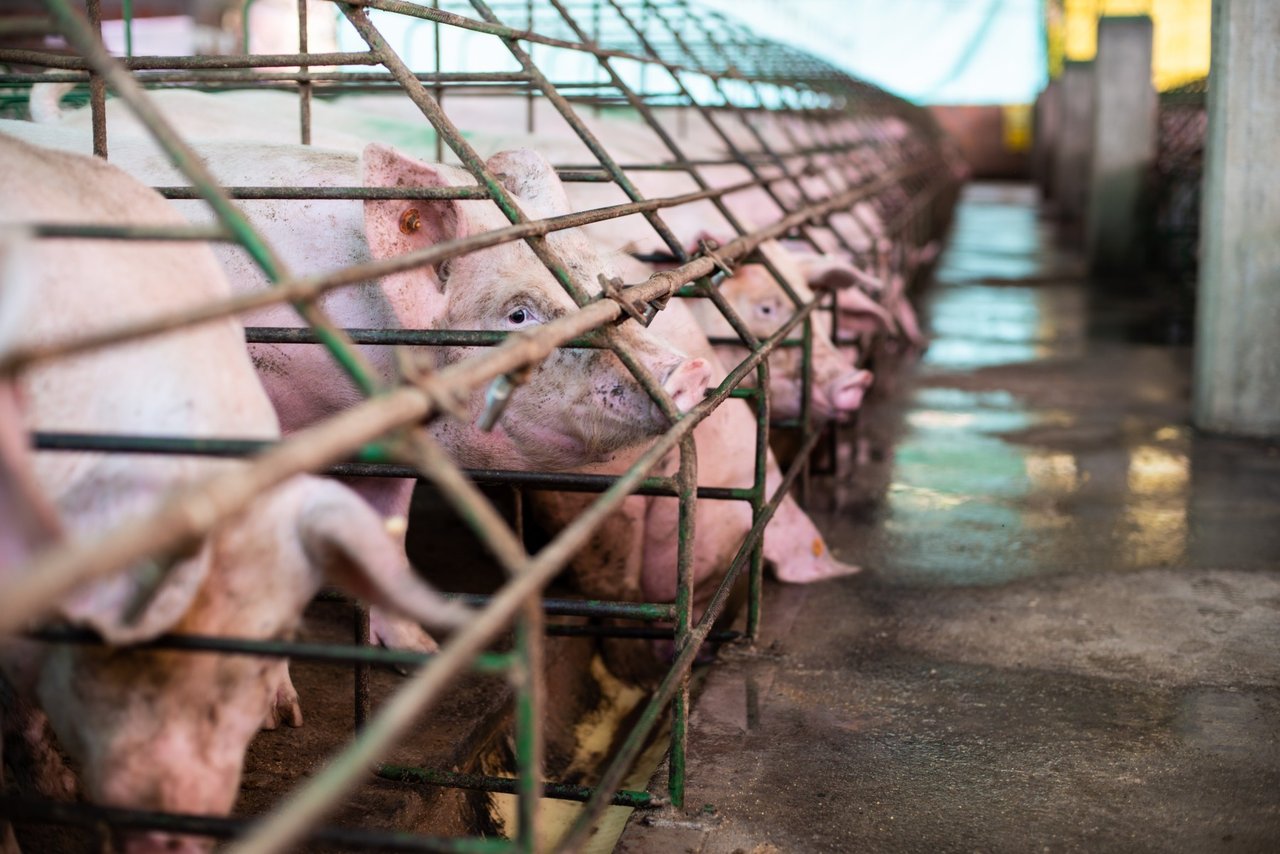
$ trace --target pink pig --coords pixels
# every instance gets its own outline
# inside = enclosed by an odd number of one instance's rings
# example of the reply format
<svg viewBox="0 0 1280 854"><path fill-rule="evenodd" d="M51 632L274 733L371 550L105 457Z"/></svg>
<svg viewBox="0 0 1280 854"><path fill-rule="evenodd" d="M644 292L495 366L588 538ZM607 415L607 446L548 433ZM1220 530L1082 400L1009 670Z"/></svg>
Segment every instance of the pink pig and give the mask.
<svg viewBox="0 0 1280 854"><path fill-rule="evenodd" d="M186 550L82 586L62 600L49 618L95 630L110 646L43 645L6 637L0 645L5 673L22 695L39 699L61 744L78 765L87 795L99 803L141 809L225 815L235 800L245 747L276 707L287 664L283 659L174 652L133 652L128 646L170 632L266 639L289 638L303 609L324 580L431 625L455 625L466 615L417 581L378 517L355 493L335 481L297 475L260 497L244 512ZM228 319L40 365L22 377L31 429L274 439L280 434L276 417L245 351L242 326ZM227 282L208 248L187 243L46 240L34 245L23 268L34 277L34 298L18 343L47 342L228 297ZM159 195L97 159L39 150L0 134L0 223L111 221L171 226L183 221ZM53 453L36 455L35 475L71 536L93 537L161 502L173 489L246 463L193 457ZM156 833L135 833L123 840L127 852L205 850L204 842ZM21 581L22 567L10 567L7 581Z"/></svg>
<svg viewBox="0 0 1280 854"><path fill-rule="evenodd" d="M604 350L559 350L535 369L514 395L496 429L484 433L473 424L484 405L483 389L464 402L472 420L437 419L430 428L461 464L475 467L564 469L594 462L660 433L668 422L615 356ZM522 241L471 253L441 265L385 276L380 282L330 291L319 302L332 318L347 327L406 329L454 328L518 331L574 310L574 302ZM494 203L486 201L272 201L241 201L241 208L295 273L320 273L508 225ZM416 160L384 146L371 145L361 154L291 145L213 141L197 146L217 178L227 185L438 187L474 184L472 177L460 169ZM340 411L359 399L359 393L320 347L294 344L254 344L249 349L286 434ZM710 368L704 361L689 358L631 321L612 332L665 387L679 409L686 410L702 398ZM594 296L600 292L597 276L617 274L578 230L568 230L550 234L545 240L563 258L575 280ZM186 181L149 141L126 137L112 143L112 162L148 182L168 186ZM403 535L414 481L369 477L350 482ZM569 210L558 178L542 158L533 152L508 152L491 159L490 168L500 173L505 162L530 161L541 183L523 182L515 193L518 203L550 193L559 214ZM52 149L87 151L89 138L79 129L0 121L0 128ZM431 651L436 644L419 628L376 611L370 616L374 637L390 646ZM239 248L225 246L214 249L233 284L239 291L269 287L260 270ZM301 326L301 321L288 306L275 306L245 315L246 325ZM388 382L399 375L391 347L360 348ZM202 202L177 202L177 206L193 221L207 222L210 215ZM280 718L300 724L296 703L283 695ZM438 360L445 364L467 355L469 348L439 348Z"/></svg>

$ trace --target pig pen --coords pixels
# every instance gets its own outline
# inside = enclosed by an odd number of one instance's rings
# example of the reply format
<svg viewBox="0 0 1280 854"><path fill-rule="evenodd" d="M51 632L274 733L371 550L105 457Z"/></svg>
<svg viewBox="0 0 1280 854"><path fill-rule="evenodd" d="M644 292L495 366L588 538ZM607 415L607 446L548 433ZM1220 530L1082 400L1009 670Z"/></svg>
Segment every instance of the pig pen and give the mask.
<svg viewBox="0 0 1280 854"><path fill-rule="evenodd" d="M94 153L111 160L108 89L172 158L190 184L158 188L169 199L204 199L216 213L215 225L160 229L105 223L29 223L37 239L220 241L241 245L276 288L146 325L5 356L0 371L18 377L25 366L277 301L296 304L308 327L248 327L247 342L325 346L367 398L331 419L271 443L243 439L37 433L31 440L39 451L245 457L249 467L173 495L149 516L93 541L55 545L0 591L0 630L51 644L100 644L85 628L28 623L79 582L109 574L202 537L262 491L304 470L360 478L422 478L417 510L408 518L410 557L437 567L430 579L477 610L433 655L368 645L369 610L335 594L322 594L309 610L300 640L262 641L165 633L144 643L147 649L289 658L308 711L305 727L261 734L251 745L234 816L199 816L38 799L26 791L5 791L0 811L31 851L99 847L119 829L152 829L231 842L235 851L320 850L517 851L580 849L609 806L683 808L691 671L704 641L750 644L760 631L764 529L785 497L832 469L811 462L836 460L835 436L813 413L812 342L819 319L837 317L834 293L804 300L759 248L766 240L784 238L908 282L928 263L928 247L945 230L963 166L926 113L813 57L769 41L694 3L629 0L324 4L299 2L296 53L223 56L110 56L101 44L99 0L83 15L66 0L48 0L48 14L76 55L38 49L0 48L0 87L21 93L37 83L87 86ZM297 98L297 142L313 142L313 118L327 102L354 101L392 124L371 124L394 136L413 113L423 134L410 140L468 171L476 184L464 187L217 186L184 141L188 133L154 109L148 89L287 91ZM563 348L612 350L673 422L623 475L460 467L417 424L459 415L459 400L487 388L484 421L497 422L534 364ZM519 333L458 329L344 328L316 306L324 292L523 240L577 304L579 310ZM286 269L234 200L493 200L511 225L438 243L404 256L301 276ZM676 601L587 600L556 579L611 513L632 493L679 500ZM673 299L711 301L750 354L685 414L609 330L622 321L645 325ZM480 134L566 141L580 154L556 157L556 173L569 186L611 187L618 199L555 217L528 218L472 143ZM583 767L575 728L610 705L594 647L603 638L640 645L668 640L671 660L591 767ZM631 217L641 260L669 265L638 283L609 282L599 296L545 241L546 234ZM755 407L754 478L750 488L699 485L693 429L731 397ZM753 523L698 619L693 615L693 518L697 501L745 502ZM775 333L757 338L716 288L741 263L762 263L790 298L790 317ZM406 369L393 387L375 377L356 346L485 348L439 369ZM562 531L525 531L523 502L532 491L599 493L599 498ZM798 417L771 424L767 401L772 353L800 348L803 391ZM354 50L309 51L307 18L319 13L346 21L363 45ZM642 788L624 788L641 753L667 722L665 774ZM665 219L698 202L713 208L717 241L691 241ZM579 801L585 805L551 844L538 834L539 801ZM767 489L765 463L772 428L790 434L791 457L776 488ZM725 628L731 594L741 581L747 588L745 615L737 631ZM501 827L492 814L491 793L515 795L515 822ZM640 177L673 173L689 182L658 194L642 191ZM746 192L762 215L746 217L731 197ZM448 548L422 538L422 525L449 533ZM487 66L474 59L481 42L504 59ZM674 473L650 474L673 452L680 462ZM860 360L869 364L877 347L860 337ZM458 532L468 527L478 547L467 550Z"/></svg>

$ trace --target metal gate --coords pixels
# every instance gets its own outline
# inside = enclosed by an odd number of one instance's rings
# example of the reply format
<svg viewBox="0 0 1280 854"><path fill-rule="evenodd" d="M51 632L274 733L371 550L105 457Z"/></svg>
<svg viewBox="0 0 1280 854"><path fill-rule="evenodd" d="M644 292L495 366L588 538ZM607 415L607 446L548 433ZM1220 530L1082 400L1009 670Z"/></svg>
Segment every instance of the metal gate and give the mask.
<svg viewBox="0 0 1280 854"><path fill-rule="evenodd" d="M355 645L247 641L221 637L164 636L148 647L306 658L356 669L357 732L349 747L268 815L252 820L178 815L4 798L0 814L28 821L158 829L234 840L237 852L279 851L300 841L372 850L534 851L538 798L585 800L586 807L557 849L578 848L607 804L684 806L690 667L741 574L751 579L745 640L755 638L761 619L762 533L780 500L808 471L808 457L824 435L811 410L812 314L822 300L803 301L772 266L770 271L795 303L790 321L766 340L757 340L716 290L720 267L749 259L765 239L787 237L844 249L869 265L878 251L912 274L912 250L941 235L956 191L954 154L924 112L799 51L778 45L686 0L525 0L416 3L380 0L333 4L366 48L322 55L307 50L307 2L298 0L300 50L285 55L110 57L98 37L98 0L89 0L87 20L65 0L48 0L49 11L78 57L38 50L0 49L0 62L48 70L4 73L0 86L16 92L40 81L88 84L96 152L110 156L105 100L108 88L134 112L190 180L190 187L162 189L169 198L202 198L216 211L218 226L157 229L98 223L75 227L34 224L41 237L235 241L250 253L276 287L177 316L6 359L3 371L276 302L291 302L311 326L309 330L250 328L252 342L313 342L328 349L367 396L364 403L281 442L45 434L34 437L38 449L253 457L248 468L194 485L145 519L94 542L74 542L38 557L35 583L0 591L0 631L14 631L76 584L204 535L264 490L299 472L429 478L476 529L509 579L495 595L476 599L476 618L432 657ZM354 91L400 91L435 129L438 160L450 153L476 178L476 187L416 190L219 187L148 99L148 86L211 89L270 87L295 90L301 102L300 143L310 143L313 100ZM459 468L418 424L448 414L454 399L488 385L495 401L517 389L522 372L560 347L601 347L613 350L674 422L629 471L617 477L531 472L469 472ZM618 635L674 638L676 657L596 787L542 781L541 652L546 612L673 623ZM578 311L525 332L342 329L323 314L314 300L332 289L522 239L579 305ZM491 199L511 222L507 227L323 275L294 276L236 208L235 198L407 198ZM545 220L527 220L449 115L450 98L463 93L525 98L524 128L533 131L539 105L550 105L594 155L595 163L558 165L562 181L613 182L631 201ZM674 603L546 601L539 594L626 496L636 493L677 497L680 503L679 592ZM508 673L517 698L516 779L376 765L387 750L463 671ZM608 332L613 323L659 310L671 298L712 300L751 352L693 411L679 416L661 387ZM515 792L520 800L514 839L451 838L320 826L320 822L371 769L394 779ZM674 268L596 298L541 238L553 231L641 213L677 262ZM755 482L750 489L699 488L692 430L730 396L757 404ZM748 501L755 521L701 619L692 621L692 513L697 500ZM590 508L534 555L476 488L477 481L508 483L518 490L565 489L600 493ZM800 453L772 495L765 488L770 354L783 347L802 347L806 369ZM485 346L486 351L397 386L385 388L353 344ZM583 117L602 110L629 110L665 148L649 162L617 162ZM662 218L669 208L709 199L738 234L714 252L691 255ZM672 720L666 792L619 791L620 782L665 714ZM505 49L518 71L450 69L440 43L453 31L467 31ZM428 69L412 68L384 36L376 12L404 16L431 30L434 47ZM764 228L748 228L723 198L748 186L761 188L787 215ZM828 218L870 204L892 246L854 245ZM366 669L381 662L417 667L389 703L370 709ZM692 177L699 189L673 197L644 198L629 176L645 170L677 171ZM725 152L720 159L684 153L681 124L701 121ZM575 54L591 72L569 80L542 70L551 55ZM721 163L746 168L750 181L716 187L702 172ZM46 628L31 635L49 643L95 643L88 632ZM650 477L651 468L673 450L681 460L676 477ZM514 625L511 652L485 651Z"/></svg>

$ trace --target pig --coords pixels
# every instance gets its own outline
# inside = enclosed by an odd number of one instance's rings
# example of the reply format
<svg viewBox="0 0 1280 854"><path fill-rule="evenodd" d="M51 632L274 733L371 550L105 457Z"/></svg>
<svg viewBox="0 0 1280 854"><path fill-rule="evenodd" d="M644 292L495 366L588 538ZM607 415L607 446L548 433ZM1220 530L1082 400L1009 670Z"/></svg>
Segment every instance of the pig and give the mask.
<svg viewBox="0 0 1280 854"><path fill-rule="evenodd" d="M234 803L246 745L265 720L276 713L289 686L285 660L246 656L132 651L129 646L168 632L269 639L291 636L307 603L325 580L415 620L444 627L459 625L467 611L446 603L416 579L378 515L346 485L312 476L296 476L259 496L245 511L188 548L75 589L46 618L94 630L109 646L41 645L8 637L1 640L5 676L19 693L39 699L62 746L76 762L87 797L102 804L147 810L225 815ZM29 429L273 438L279 437L279 423L244 347L242 326L231 318L37 366L21 377ZM39 243L26 267L34 278L34 300L18 343L38 344L228 297L228 282L208 248L191 244L77 240ZM162 197L101 160L38 149L0 134L0 223L108 221L158 226L183 222ZM34 478L51 499L68 537L92 537L164 500L174 489L247 463L205 458L58 453L36 455ZM205 850L207 846L190 838L135 832L123 839L126 852ZM28 570L21 566L9 570L11 582Z"/></svg>
<svg viewBox="0 0 1280 854"><path fill-rule="evenodd" d="M473 467L560 470L597 461L660 433L669 422L612 352L560 350L530 372L493 431L484 433L472 423L485 404L482 390L464 403L473 421L437 419L431 429L460 464ZM572 311L573 302L522 241L472 253L438 266L384 277L381 283L329 291L318 303L343 326L416 329L453 328L518 331ZM378 202L336 201L243 201L243 210L295 272L319 273L507 225L507 221L491 201ZM456 168L422 162L380 144L367 145L362 155L301 146L211 142L197 146L217 177L228 185L394 186L447 186L473 183L471 177ZM355 387L316 346L262 344L249 347L286 434L346 408L359 398ZM687 357L630 320L612 333L657 377L682 412L702 399L710 369L705 362ZM568 230L549 235L546 242L565 259L576 280L593 296L600 292L597 276L616 274L579 232ZM154 184L184 183L164 156L145 141L123 139L112 144L112 159L127 171ZM414 481L382 477L349 481L403 536ZM431 651L436 646L422 631L375 611L370 617L374 639L393 647ZM21 122L0 122L0 130L16 132L46 147L84 151L89 143L82 132ZM221 246L218 258L239 289L267 287L261 270L237 248ZM300 322L288 306L275 306L245 315L250 325L299 326ZM388 348L366 347L362 349L387 382L396 380L399 368ZM559 187L558 179L537 153L515 152L507 159L536 161L546 181ZM206 222L209 216L202 203L178 203L190 219ZM468 348L440 348L438 361L449 364L471 352ZM406 233L407 216L417 225Z"/></svg>
<svg viewBox="0 0 1280 854"><path fill-rule="evenodd" d="M12 376L0 375L0 584L7 582L13 569L61 538L62 528L56 512L36 481L17 383ZM37 282L29 269L29 232L19 228L0 228L0 357L6 356L28 318ZM0 734L0 791L5 785L3 744L13 735L46 729L47 722L42 713L28 702L21 701L0 684ZM17 854L18 848L10 823L0 818L0 853ZM42 769L40 776L60 785L50 786L74 792L74 788L58 778L60 769Z"/></svg>
<svg viewBox="0 0 1280 854"><path fill-rule="evenodd" d="M57 541L61 535L61 526L55 511L35 480L18 386L13 377L0 374L0 582L5 581L5 572L28 559L38 550ZM0 231L0 358L9 351L28 322L34 301L36 281L30 270L30 235L24 229L13 227Z"/></svg>
<svg viewBox="0 0 1280 854"><path fill-rule="evenodd" d="M679 507L674 497L630 496L572 559L570 570L576 588L589 597L627 601L675 602ZM744 400L727 399L693 430L698 459L698 484L703 486L748 488L754 477L755 416ZM837 560L808 516L789 495L784 498L764 533L763 554L775 577L786 583L809 583L857 573L860 567ZM693 619L699 619L753 521L750 506L743 502L700 499L696 502L693 566ZM713 366L712 382L722 382L726 373L684 301L676 300L660 313L652 325ZM543 527L554 531L573 521L595 497L577 493L532 492L529 499L531 512ZM620 669L618 675L644 680L649 669L635 657L634 642L623 641L605 646L611 667ZM588 473L620 474L639 454L620 454L612 461L585 469ZM771 452L767 452L766 489L771 496L781 483L781 474ZM662 463L660 474L674 475L678 461L674 454ZM669 645L659 644L658 654L669 654Z"/></svg>
<svg viewBox="0 0 1280 854"><path fill-rule="evenodd" d="M297 98L285 92L242 92L214 95L179 90L153 93L154 102L194 137L204 139L250 134L263 142L286 142L297 137ZM434 145L435 134L416 106L404 98L346 98L340 105L318 104L313 107L313 132L318 144L359 151L367 138L409 144L416 154ZM562 121L542 121L538 136L517 135L503 129L510 115L484 99L450 99L453 120L469 129L469 141L483 152L504 145L534 145L545 154L575 162L593 162L591 154ZM821 419L846 420L859 406L871 377L831 345L828 321L815 328L815 367L819 377L814 413ZM735 304L757 335L768 335L790 316L786 293L756 265L728 287L736 291ZM710 201L700 201L663 211L662 216L686 245L696 246L697 238L717 234L722 242L734 234ZM794 419L799 413L799 351L784 348L772 357L771 409L778 420ZM665 249L642 217L634 216L587 225L585 230L598 245L648 251ZM623 163L649 160L662 144L635 122L625 123L625 135L611 122L598 122L596 128L607 141L614 157ZM755 188L728 195L725 202L750 225L759 226L783 216L783 211L761 190ZM573 207L580 210L627 201L621 190L609 184L579 183L567 187ZM629 176L647 196L671 195L697 188L688 176L638 171ZM143 134L140 124L117 104L108 103L108 116L113 138ZM88 110L60 112L48 106L41 109L47 123L88 130ZM763 249L777 265L785 266L791 287L808 293L795 264L772 242ZM741 166L718 166L701 170L714 183L731 184L751 177ZM709 336L732 334L717 312L695 312ZM867 325L866 299L841 315L843 319L854 314ZM699 143L698 152L718 153L718 138ZM742 355L721 351L726 365L738 362ZM33 101L48 102L48 96L33 94ZM641 150L636 136L651 145ZM35 88L54 91L57 83ZM522 101L505 105L522 109ZM871 324L878 317L871 306Z"/></svg>
<svg viewBox="0 0 1280 854"><path fill-rule="evenodd" d="M859 409L874 378L870 371L856 367L857 349L846 355L836 348L826 330L832 329L830 313L819 310L812 315L813 414L820 420L844 420ZM775 334L790 317L791 301L765 265L752 263L738 267L719 284L721 293L758 339ZM774 420L790 420L800 417L802 398L802 349L782 348L770 357L770 412ZM760 254L772 262L796 293L807 302L819 297L809 286L813 280L825 289L832 284L811 276L775 241L765 241L759 248ZM727 321L710 301L700 300L690 306L701 328L711 337L736 337ZM750 354L746 346L716 345L722 364L735 365ZM867 316L880 323L875 329L888 329L891 322L886 312L873 302L866 301ZM846 332L844 311L838 313L839 331ZM799 337L799 329L790 337Z"/></svg>
<svg viewBox="0 0 1280 854"><path fill-rule="evenodd" d="M676 594L676 565L678 502L670 498L630 496L574 558L570 568L577 587L589 596L628 601L674 601ZM701 486L749 487L754 479L755 416L743 400L727 399L693 430L698 454L698 481ZM779 580L804 583L856 573L861 569L836 559L806 513L787 495L764 534L764 555ZM698 500L696 505L694 573L694 611L700 616L751 524L751 509L745 502ZM711 380L719 384L727 374L683 300L673 300L653 321L652 329L711 366ZM556 530L566 525L593 501L593 496L571 493L531 492L531 511L547 529ZM518 189L521 182L542 183L541 164L503 162L503 177ZM617 454L607 462L582 469L588 473L619 474L639 456L639 449ZM781 484L781 474L770 453L767 457L767 487L771 494ZM632 278L644 275L647 268L625 256L616 261ZM559 198L545 198L535 213L544 217L564 203ZM662 463L666 474L674 474L674 455Z"/></svg>

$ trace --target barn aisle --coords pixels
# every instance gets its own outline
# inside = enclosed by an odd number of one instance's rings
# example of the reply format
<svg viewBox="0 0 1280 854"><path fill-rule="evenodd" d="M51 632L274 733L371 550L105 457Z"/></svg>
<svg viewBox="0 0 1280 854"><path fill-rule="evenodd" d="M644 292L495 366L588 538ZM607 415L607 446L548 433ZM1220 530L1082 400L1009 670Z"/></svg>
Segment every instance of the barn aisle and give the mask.
<svg viewBox="0 0 1280 854"><path fill-rule="evenodd" d="M1137 297L1084 278L1073 258L1052 248L1032 190L1015 184L969 186L922 313L933 339L925 356L883 384L862 426L871 461L812 503L835 551L865 567L863 575L811 587L769 587L764 640L755 652L728 650L709 674L693 715L688 813L635 814L619 852L1061 851L1274 851L1280 836L1280 446L1200 436L1189 429L1187 328L1162 297Z"/></svg>

